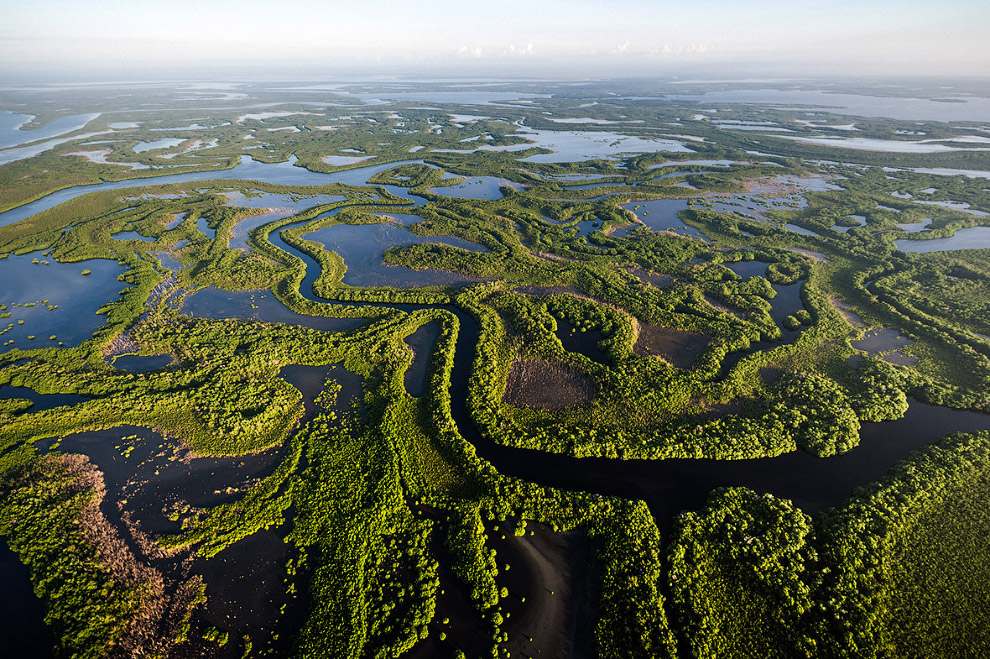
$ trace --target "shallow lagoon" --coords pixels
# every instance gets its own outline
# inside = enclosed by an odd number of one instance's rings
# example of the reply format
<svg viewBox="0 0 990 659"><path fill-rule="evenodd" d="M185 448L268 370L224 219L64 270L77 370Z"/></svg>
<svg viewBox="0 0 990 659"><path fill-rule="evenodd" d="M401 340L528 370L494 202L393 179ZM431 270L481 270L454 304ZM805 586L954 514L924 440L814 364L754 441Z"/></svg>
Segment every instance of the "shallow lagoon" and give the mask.
<svg viewBox="0 0 990 659"><path fill-rule="evenodd" d="M696 238L708 242L707 238L699 229L687 225L678 215L681 211L688 210L688 199L662 199L657 200L634 202L621 205L624 209L634 212L642 223L654 231L669 231L682 235Z"/></svg>
<svg viewBox="0 0 990 659"><path fill-rule="evenodd" d="M136 153L142 153L155 150L171 148L181 144L186 140L183 138L163 138L150 142L141 141L131 149Z"/></svg>
<svg viewBox="0 0 990 659"><path fill-rule="evenodd" d="M450 285L472 283L479 280L455 273L432 270L413 270L399 266L387 265L382 259L385 252L389 247L425 243L437 243L472 251L488 251L483 246L458 238L448 236L426 237L413 234L400 225L385 223L372 225L337 225L320 229L302 237L322 243L327 250L334 251L343 258L347 269L342 281L345 285L358 286L391 286L403 288L434 285Z"/></svg>
<svg viewBox="0 0 990 659"><path fill-rule="evenodd" d="M36 141L52 138L81 129L94 119L100 116L99 113L75 115L58 118L39 128L31 129L21 129L20 127L32 119L32 115L17 114L5 110L0 112L0 148L12 147Z"/></svg>
<svg viewBox="0 0 990 659"><path fill-rule="evenodd" d="M659 151L694 153L680 141L668 139L655 139L629 136L607 131L560 131L527 129L515 133L537 144L525 145L525 149L536 146L554 151L550 154L538 154L521 159L520 162L554 163L569 162L579 162L591 159L614 158L620 154L651 153Z"/></svg>
<svg viewBox="0 0 990 659"><path fill-rule="evenodd" d="M985 122L990 113L990 98L972 96L958 99L963 102L946 103L923 98L913 98L836 93L819 90L740 89L725 91L717 91L699 94L679 94L666 96L671 100L694 101L705 103L743 103L776 106L787 105L813 105L822 106L832 113L854 115L866 117L883 117L905 120L962 121Z"/></svg>
<svg viewBox="0 0 990 659"><path fill-rule="evenodd" d="M522 186L507 179L490 176L474 176L465 178L462 182L451 186L430 188L429 192L441 196L468 199L484 199L495 200L500 199L504 196L499 188L504 186L511 187L517 190L521 190ZM447 174L444 178L461 178Z"/></svg>
<svg viewBox="0 0 990 659"><path fill-rule="evenodd" d="M981 249L990 248L990 227L971 227L958 230L952 237L923 240L901 239L894 241L896 248L907 253L927 253L939 251L951 251L967 249Z"/></svg>
<svg viewBox="0 0 990 659"><path fill-rule="evenodd" d="M225 291L208 286L185 299L181 312L194 317L217 319L239 319L295 325L323 331L342 331L355 328L366 321L361 318L334 318L301 314L290 310L269 291Z"/></svg>
<svg viewBox="0 0 990 659"><path fill-rule="evenodd" d="M5 350L12 348L28 349L48 347L62 342L67 346L73 346L91 337L105 322L104 317L96 313L102 306L117 299L118 293L128 286L117 279L126 269L116 261L102 259L73 263L60 263L35 251L35 253L0 259L0 304L6 304L9 317L0 319L0 330L13 326L0 336L0 349ZM89 275L81 274L84 269L91 270ZM15 342L7 346L1 345L11 340ZM34 258L40 259L38 264L32 263ZM57 336L54 341L50 339L51 334ZM58 305L50 311L49 305ZM46 259L49 265L41 264ZM23 306L26 302L34 306Z"/></svg>
<svg viewBox="0 0 990 659"><path fill-rule="evenodd" d="M178 183L227 179L236 180L252 180L281 185L308 186L325 185L336 182L353 185L366 185L367 180L375 174L404 163L396 162L347 170L330 174L316 173L295 165L295 156L284 162L271 164L256 161L244 155L239 164L231 169L194 172L70 187L47 195L37 200L0 213L0 226L16 222L75 198L95 191L124 189ZM391 193L420 205L426 201L410 195L407 189L396 186L383 186ZM403 161L418 163L423 161Z"/></svg>

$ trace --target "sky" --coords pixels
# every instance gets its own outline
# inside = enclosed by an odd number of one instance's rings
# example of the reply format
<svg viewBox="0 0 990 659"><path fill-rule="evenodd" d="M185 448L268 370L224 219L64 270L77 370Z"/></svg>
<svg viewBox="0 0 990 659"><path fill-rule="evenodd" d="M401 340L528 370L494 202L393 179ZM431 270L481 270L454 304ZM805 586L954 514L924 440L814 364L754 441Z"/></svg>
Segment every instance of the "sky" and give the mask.
<svg viewBox="0 0 990 659"><path fill-rule="evenodd" d="M831 0L748 0L685 0L677 3L654 0L502 0L483 3L438 1L230 0L0 0L0 80L36 77L49 79L100 78L155 74L240 73L337 76L352 74L418 73L435 75L596 76L676 76L693 72L722 72L732 75L869 75L986 76L990 70L990 41L984 35L990 24L990 3L986 0Z"/></svg>

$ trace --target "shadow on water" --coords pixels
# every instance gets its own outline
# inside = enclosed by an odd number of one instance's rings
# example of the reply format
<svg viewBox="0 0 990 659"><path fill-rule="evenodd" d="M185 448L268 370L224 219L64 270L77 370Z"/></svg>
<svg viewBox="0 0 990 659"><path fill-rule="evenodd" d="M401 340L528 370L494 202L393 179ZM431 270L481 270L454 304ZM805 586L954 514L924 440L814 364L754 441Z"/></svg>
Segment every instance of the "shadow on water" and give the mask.
<svg viewBox="0 0 990 659"><path fill-rule="evenodd" d="M414 358L404 375L404 386L408 394L417 398L425 394L428 382L430 357L437 339L440 333L440 328L436 323L430 322L421 326L412 334L405 338L405 342L412 349Z"/></svg>
<svg viewBox="0 0 990 659"><path fill-rule="evenodd" d="M33 589L28 568L8 546L6 541L0 537L0 583L2 587L3 596L0 600L0 636L2 647L0 654L7 657L22 659L49 659L55 656L53 651L55 639L51 629L44 622L45 607L43 601L36 596Z"/></svg>
<svg viewBox="0 0 990 659"><path fill-rule="evenodd" d="M172 355L166 354L160 354L156 355L120 355L112 359L111 365L117 369L132 372L142 373L165 368L171 365L174 360Z"/></svg>
<svg viewBox="0 0 990 659"><path fill-rule="evenodd" d="M580 330L566 320L556 319L557 326L556 335L560 340L565 350L581 354L596 362L603 364L608 364L607 355L598 348L598 344L603 340L604 336L601 331L593 329Z"/></svg>

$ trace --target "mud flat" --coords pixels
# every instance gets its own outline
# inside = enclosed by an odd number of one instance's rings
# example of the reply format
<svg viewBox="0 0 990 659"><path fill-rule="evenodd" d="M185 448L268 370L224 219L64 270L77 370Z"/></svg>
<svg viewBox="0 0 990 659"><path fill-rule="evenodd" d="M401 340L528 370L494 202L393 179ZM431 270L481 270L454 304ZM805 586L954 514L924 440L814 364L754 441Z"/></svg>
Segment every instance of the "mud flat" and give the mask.
<svg viewBox="0 0 990 659"><path fill-rule="evenodd" d="M660 357L676 367L683 369L689 368L697 357L706 349L710 342L709 338L702 334L660 326L641 324L636 342L634 346L634 352L639 355Z"/></svg>
<svg viewBox="0 0 990 659"><path fill-rule="evenodd" d="M516 360L509 372L503 402L516 406L550 410L558 410L570 407L577 407L590 403L598 392L598 386L588 377L564 365L537 359L531 360Z"/></svg>

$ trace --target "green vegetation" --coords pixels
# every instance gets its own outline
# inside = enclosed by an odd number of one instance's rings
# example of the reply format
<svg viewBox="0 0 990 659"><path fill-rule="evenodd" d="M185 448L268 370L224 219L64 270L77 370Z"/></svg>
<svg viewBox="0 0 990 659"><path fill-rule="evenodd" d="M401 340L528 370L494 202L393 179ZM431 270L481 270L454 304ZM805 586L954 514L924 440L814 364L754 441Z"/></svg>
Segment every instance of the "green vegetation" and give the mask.
<svg viewBox="0 0 990 659"><path fill-rule="evenodd" d="M47 295L3 299L0 399L0 533L29 568L62 656L229 656L394 657L413 651L441 656L558 655L587 628L591 652L603 657L955 657L987 654L987 515L990 434L942 439L844 501L808 502L812 517L784 497L737 487L715 488L700 511L665 511L682 482L658 483L618 460L772 460L788 453L836 465L859 460L862 424L901 420L912 398L971 412L990 412L990 261L983 250L904 254L893 239L931 239L990 222L972 210L990 212L984 181L910 171L911 166L988 168L987 154L971 149L926 155L838 150L719 127L687 103L640 103L611 92L586 108L574 90L549 97L484 107L399 102L352 111L305 102L256 113L233 107L121 113L105 161L146 166L137 170L75 156L87 137L0 167L0 208L9 209L67 186L148 177L133 189L103 188L0 226L0 257L30 255L43 278L48 262L72 263L73 287L98 283L97 258L122 264L94 335L75 343L48 321L65 312ZM606 156L572 164L528 159L549 154L518 128L560 129L551 117L583 118L590 111L632 137L664 136L674 122L695 153ZM393 286L349 286L344 275L363 266L356 253L330 251L309 234L337 225L397 225L416 235L469 240L478 252L431 242L394 246L383 254ZM255 625L232 613L222 578L262 542L272 542L258 568L266 593ZM862 137L901 140L911 130L945 141L976 126L857 118ZM818 135L797 110L719 106L725 121L775 121L797 135ZM88 430L116 442L113 465L60 450ZM443 270L478 279L470 285L406 287L408 270ZM258 170L307 185L219 178L247 155ZM145 372L113 367L121 355L170 355L173 364ZM210 287L244 295L203 315L192 302ZM424 395L409 396L403 380L414 359L429 361ZM405 340L427 323L440 328L436 343L413 355ZM899 343L860 350L858 340L883 327L900 333ZM154 180L174 165L203 175L165 185ZM589 560L578 564L563 537L590 543ZM319 367L323 381L292 380L289 367ZM546 607L548 629L532 629L532 601ZM37 100L39 123L60 115L60 106ZM166 135L182 141L148 152L137 146ZM510 474L533 472L529 463L548 466L536 483ZM654 200L674 200L681 212L666 217ZM78 109L107 110L106 101L87 96ZM336 167L328 155L369 159ZM841 126L839 118L820 111L814 120ZM101 117L85 130L112 130Z"/></svg>

